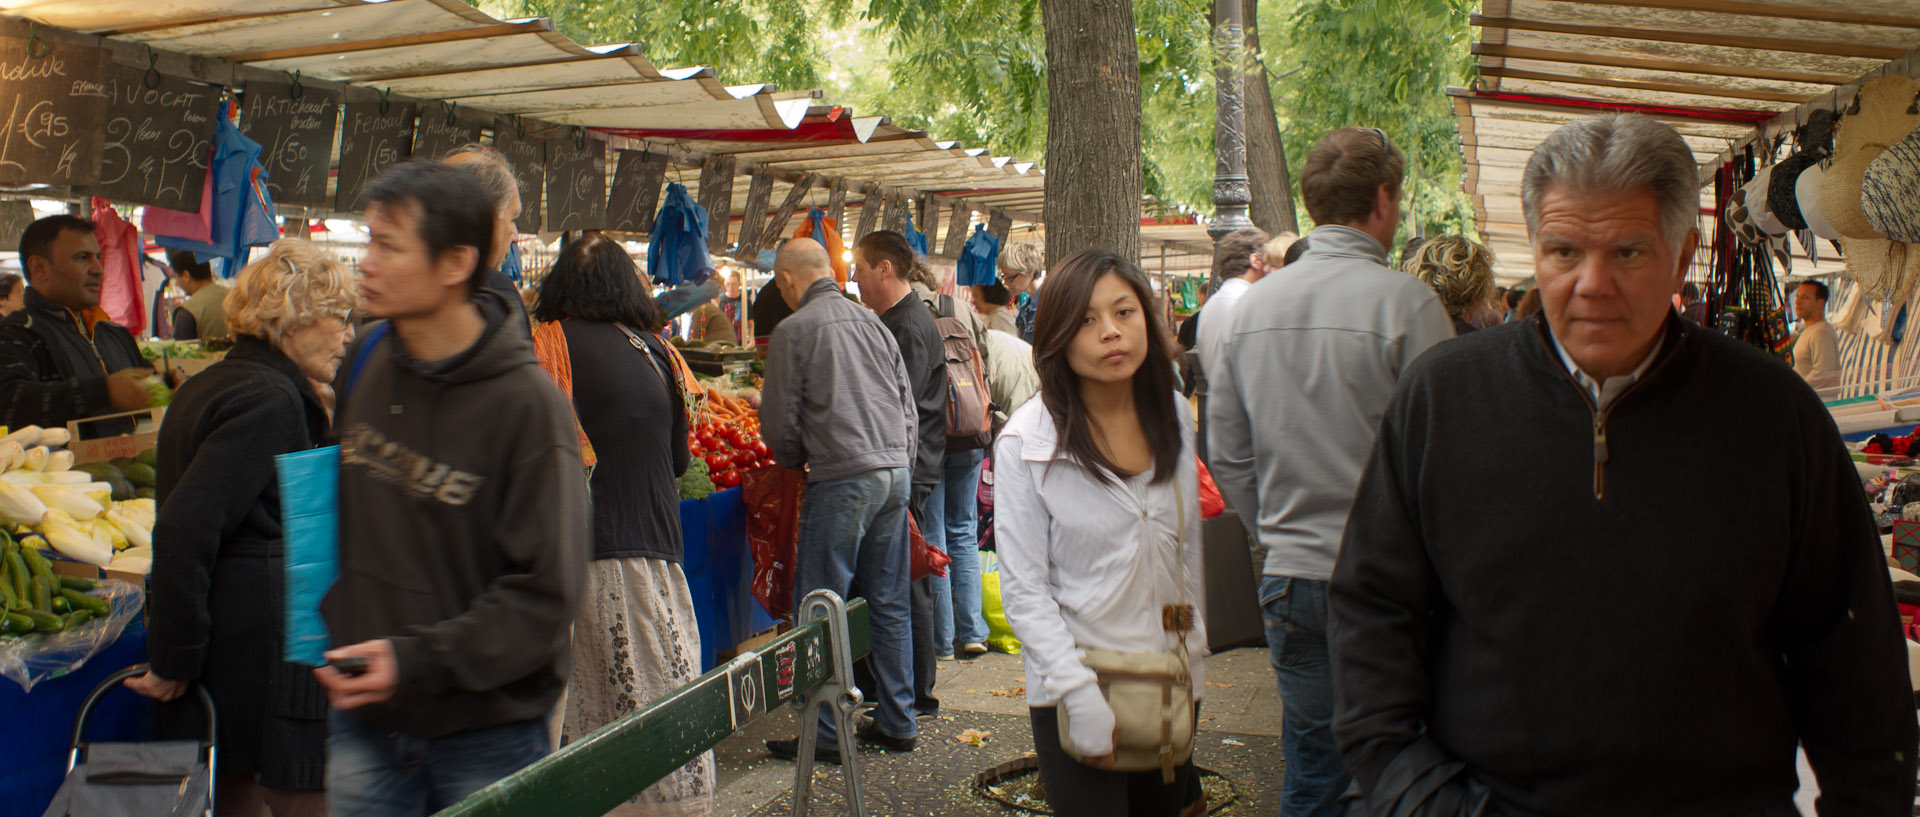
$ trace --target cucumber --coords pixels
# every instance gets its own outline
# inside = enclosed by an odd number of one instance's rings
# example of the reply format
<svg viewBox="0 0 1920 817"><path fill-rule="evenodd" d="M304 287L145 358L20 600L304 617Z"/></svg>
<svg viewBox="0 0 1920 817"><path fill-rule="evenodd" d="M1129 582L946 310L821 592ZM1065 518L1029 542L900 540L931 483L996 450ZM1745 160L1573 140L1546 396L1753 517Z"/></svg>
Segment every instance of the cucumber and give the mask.
<svg viewBox="0 0 1920 817"><path fill-rule="evenodd" d="M94 589L98 586L98 582L92 579L65 575L59 575L62 588L83 591L89 591Z"/></svg>
<svg viewBox="0 0 1920 817"><path fill-rule="evenodd" d="M52 593L45 580L40 577L35 577L31 586L32 611L40 613L52 613L51 605Z"/></svg>
<svg viewBox="0 0 1920 817"><path fill-rule="evenodd" d="M51 600L51 612L55 614L65 614L71 611L73 608L71 604L65 597L59 596L54 596Z"/></svg>
<svg viewBox="0 0 1920 817"><path fill-rule="evenodd" d="M51 563L49 559L38 551L28 550L23 552L23 557L32 572L32 576L45 578L50 585L57 588L59 584L57 577L52 571Z"/></svg>
<svg viewBox="0 0 1920 817"><path fill-rule="evenodd" d="M32 574L20 552L6 555L5 560L8 564L8 576L11 581L15 594L24 602L30 598L30 586Z"/></svg>
<svg viewBox="0 0 1920 817"><path fill-rule="evenodd" d="M0 541L0 556L9 555L19 552L21 549L19 545L10 534L0 531L0 536L4 536L4 541Z"/></svg>
<svg viewBox="0 0 1920 817"><path fill-rule="evenodd" d="M13 583L5 560L0 557L0 612L19 609L25 606L24 600L15 593Z"/></svg>
<svg viewBox="0 0 1920 817"><path fill-rule="evenodd" d="M27 613L17 612L11 612L0 616L7 622L7 631L22 634L32 632L36 623Z"/></svg>
<svg viewBox="0 0 1920 817"><path fill-rule="evenodd" d="M32 619L35 631L44 634L60 633L65 627L65 622L63 618L49 613L37 611L30 611L25 614Z"/></svg>
<svg viewBox="0 0 1920 817"><path fill-rule="evenodd" d="M63 589L58 593L62 599L68 602L73 610L86 610L96 615L105 616L110 612L110 605L107 600L79 591L71 589Z"/></svg>
<svg viewBox="0 0 1920 817"><path fill-rule="evenodd" d="M71 630L77 628L93 619L94 613L89 610L82 609L76 610L66 615L64 619L64 629Z"/></svg>

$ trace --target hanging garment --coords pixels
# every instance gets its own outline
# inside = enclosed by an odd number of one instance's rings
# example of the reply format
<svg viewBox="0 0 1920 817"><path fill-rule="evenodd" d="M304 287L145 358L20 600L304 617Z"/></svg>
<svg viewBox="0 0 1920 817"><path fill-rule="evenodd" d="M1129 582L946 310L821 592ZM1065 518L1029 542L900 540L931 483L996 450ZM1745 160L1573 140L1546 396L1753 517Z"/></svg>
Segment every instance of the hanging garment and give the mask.
<svg viewBox="0 0 1920 817"><path fill-rule="evenodd" d="M653 283L677 287L686 283L701 284L713 275L714 269L706 248L709 233L707 212L691 196L682 184L670 183L667 188L666 199L657 217L648 250L647 271Z"/></svg>
<svg viewBox="0 0 1920 817"><path fill-rule="evenodd" d="M903 231L903 235L909 245L917 252L924 256L927 252L927 235L915 227L912 214L908 212L906 220L906 224Z"/></svg>
<svg viewBox="0 0 1920 817"><path fill-rule="evenodd" d="M141 284L141 243L138 229L122 218L107 199L96 197L92 199L92 218L95 224L95 235L100 247L104 271L99 305L113 321L127 328L136 338L145 335L146 315Z"/></svg>
<svg viewBox="0 0 1920 817"><path fill-rule="evenodd" d="M967 240L957 263L955 281L958 286L986 286L995 282L1000 240L986 231L984 225L976 225L974 234Z"/></svg>
<svg viewBox="0 0 1920 817"><path fill-rule="evenodd" d="M213 151L213 163L209 178L212 194L210 200L204 196L200 215L209 224L209 235L201 240L191 229L193 215L148 208L144 223L159 245L169 249L190 251L204 259L221 258L234 262L224 268L235 271L244 264L249 247L271 243L280 236L272 201L266 187L267 173L259 161L263 147L244 135L232 122L229 103L222 104Z"/></svg>
<svg viewBox="0 0 1920 817"><path fill-rule="evenodd" d="M821 244L827 250L837 283L844 288L848 278L846 252L836 220L826 217L825 209L813 207L808 210L808 218L794 234L795 238L810 238Z"/></svg>

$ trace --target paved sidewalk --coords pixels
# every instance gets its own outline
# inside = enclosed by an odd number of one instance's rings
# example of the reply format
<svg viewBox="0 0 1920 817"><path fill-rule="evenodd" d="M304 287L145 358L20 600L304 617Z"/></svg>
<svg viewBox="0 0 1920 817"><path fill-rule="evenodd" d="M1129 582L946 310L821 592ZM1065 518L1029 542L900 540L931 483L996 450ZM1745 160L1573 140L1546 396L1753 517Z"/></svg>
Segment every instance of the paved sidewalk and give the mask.
<svg viewBox="0 0 1920 817"><path fill-rule="evenodd" d="M978 771L1032 752L1032 738L1024 692L1024 668L1019 657L993 653L973 661L942 661L937 693L943 703L940 717L921 721L920 747L908 754L862 753L862 784L871 817L1000 817L1019 813L974 793L971 782ZM1196 747L1196 762L1233 782L1238 798L1220 814L1242 817L1267 817L1278 811L1278 785L1282 764L1278 742L1281 709L1265 647L1230 650L1207 659L1207 685ZM769 816L790 814L795 765L766 755L764 740L795 736L795 713L789 708L765 718L720 745L715 817ZM838 766L816 766L811 812L820 815L846 814L843 774ZM979 747L957 738L969 729L988 734Z"/></svg>

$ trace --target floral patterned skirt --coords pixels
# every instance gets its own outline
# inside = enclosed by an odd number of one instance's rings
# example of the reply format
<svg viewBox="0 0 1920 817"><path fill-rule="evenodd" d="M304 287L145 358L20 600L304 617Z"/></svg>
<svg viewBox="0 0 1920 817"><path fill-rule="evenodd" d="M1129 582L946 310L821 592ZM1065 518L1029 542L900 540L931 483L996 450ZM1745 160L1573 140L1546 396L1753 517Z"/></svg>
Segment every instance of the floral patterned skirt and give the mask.
<svg viewBox="0 0 1920 817"><path fill-rule="evenodd" d="M572 742L699 677L699 638L690 591L681 566L661 559L636 557L594 560L589 566L585 598L574 625L572 668L565 701L563 741ZM702 817L710 812L715 777L713 755L708 751L607 814L623 817Z"/></svg>

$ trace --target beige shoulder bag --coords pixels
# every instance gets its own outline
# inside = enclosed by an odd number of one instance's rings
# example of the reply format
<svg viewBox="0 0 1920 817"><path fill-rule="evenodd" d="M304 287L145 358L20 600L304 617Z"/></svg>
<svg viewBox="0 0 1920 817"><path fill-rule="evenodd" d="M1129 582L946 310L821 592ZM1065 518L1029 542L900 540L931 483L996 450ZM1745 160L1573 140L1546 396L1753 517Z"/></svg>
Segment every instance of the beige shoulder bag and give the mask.
<svg viewBox="0 0 1920 817"><path fill-rule="evenodd" d="M1096 673L1098 686L1114 712L1116 727L1114 771L1131 772L1161 770L1165 784L1173 784L1176 769L1186 763L1191 756L1195 732L1192 682L1186 640L1193 625L1194 607L1189 603L1185 559L1188 515L1179 477L1174 480L1179 517L1176 577L1180 604L1162 607L1162 627L1178 636L1175 650L1159 652L1134 652L1084 648L1084 665ZM1066 706L1056 708L1062 748L1076 760L1091 765L1091 759L1077 754L1069 739L1070 725Z"/></svg>

